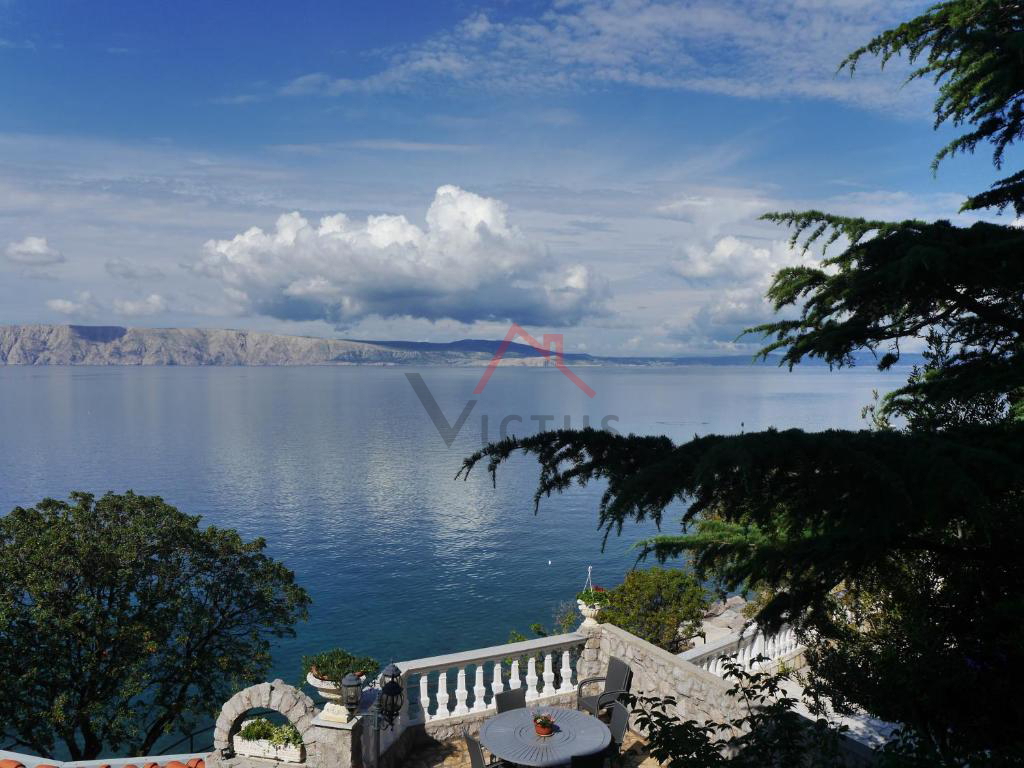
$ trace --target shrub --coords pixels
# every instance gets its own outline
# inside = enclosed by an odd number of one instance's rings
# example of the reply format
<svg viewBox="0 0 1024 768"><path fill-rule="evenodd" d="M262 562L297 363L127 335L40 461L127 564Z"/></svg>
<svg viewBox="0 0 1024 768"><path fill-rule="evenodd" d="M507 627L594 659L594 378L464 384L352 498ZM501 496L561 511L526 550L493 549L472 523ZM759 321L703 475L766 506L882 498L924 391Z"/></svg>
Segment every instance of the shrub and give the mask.
<svg viewBox="0 0 1024 768"><path fill-rule="evenodd" d="M629 572L622 584L607 592L608 600L599 615L599 621L612 623L641 638L675 654L686 649L689 639L700 632L702 619L710 597L693 574L685 570L655 567L647 570L634 570Z"/></svg>
<svg viewBox="0 0 1024 768"><path fill-rule="evenodd" d="M302 656L302 681L304 682L308 673L312 672L319 678L340 685L343 678L350 672L364 674L371 678L380 667L379 662L371 657L356 656L341 648L335 648L312 655Z"/></svg>
<svg viewBox="0 0 1024 768"><path fill-rule="evenodd" d="M609 599L609 595L608 591L600 587L590 587L577 594L577 599L587 605L595 606L601 606L606 605Z"/></svg>
<svg viewBox="0 0 1024 768"><path fill-rule="evenodd" d="M265 718L260 717L248 721L238 733L241 738L252 741L261 740L268 740L275 746L302 746L302 740L301 735L295 726L289 723L276 726Z"/></svg>

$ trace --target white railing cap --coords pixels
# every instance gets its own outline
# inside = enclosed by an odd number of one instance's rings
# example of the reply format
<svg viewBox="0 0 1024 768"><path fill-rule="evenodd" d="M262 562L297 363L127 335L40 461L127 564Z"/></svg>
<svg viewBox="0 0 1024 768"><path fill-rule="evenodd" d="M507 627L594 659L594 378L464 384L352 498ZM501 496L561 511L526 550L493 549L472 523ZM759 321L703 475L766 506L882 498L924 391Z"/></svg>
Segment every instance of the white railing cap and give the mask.
<svg viewBox="0 0 1024 768"><path fill-rule="evenodd" d="M754 641L759 633L756 625L752 624L743 630L737 631L721 637L716 640L677 654L681 659L692 662L709 655L738 651L741 647Z"/></svg>
<svg viewBox="0 0 1024 768"><path fill-rule="evenodd" d="M449 654L400 662L396 664L405 673L427 672L435 670L459 667L469 664L525 655L541 651L562 649L585 643L588 635L576 632L564 634Z"/></svg>

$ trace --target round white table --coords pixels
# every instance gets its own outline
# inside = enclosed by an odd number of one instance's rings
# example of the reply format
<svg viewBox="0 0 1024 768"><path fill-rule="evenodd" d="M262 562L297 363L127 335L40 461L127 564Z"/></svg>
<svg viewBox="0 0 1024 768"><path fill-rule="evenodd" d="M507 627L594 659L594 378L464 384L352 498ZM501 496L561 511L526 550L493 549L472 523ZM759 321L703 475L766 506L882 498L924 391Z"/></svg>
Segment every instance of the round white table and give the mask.
<svg viewBox="0 0 1024 768"><path fill-rule="evenodd" d="M610 744L611 736L609 729L603 722L586 713L568 709L548 707L538 707L534 709L520 708L504 712L489 719L482 725L479 737L482 744L494 755L506 761L523 766L541 767L567 765L573 757L593 754L603 750ZM533 716L538 713L551 714L557 728L551 736L538 736L534 729Z"/></svg>

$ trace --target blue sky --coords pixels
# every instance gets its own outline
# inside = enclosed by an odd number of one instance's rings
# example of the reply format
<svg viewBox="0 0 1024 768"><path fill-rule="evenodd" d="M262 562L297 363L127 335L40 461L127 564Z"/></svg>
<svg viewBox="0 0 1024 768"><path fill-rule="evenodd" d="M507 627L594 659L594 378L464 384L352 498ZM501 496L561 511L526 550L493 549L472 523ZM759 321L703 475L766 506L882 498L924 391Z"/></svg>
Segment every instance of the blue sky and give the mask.
<svg viewBox="0 0 1024 768"><path fill-rule="evenodd" d="M897 0L783 0L779 2L614 0L529 2L113 2L1 0L0 22L0 323L73 322L246 328L313 335L441 340L501 336L512 319L537 332L563 331L568 349L610 354L736 352L736 332L769 316L761 295L774 268L814 258L786 248L786 233L756 220L766 210L812 207L880 218L955 218L961 200L994 178L984 158L954 159L932 176L928 162L949 134L931 130L929 85L904 84L901 63L882 73L866 61L854 79L834 73L845 52L925 5Z"/></svg>

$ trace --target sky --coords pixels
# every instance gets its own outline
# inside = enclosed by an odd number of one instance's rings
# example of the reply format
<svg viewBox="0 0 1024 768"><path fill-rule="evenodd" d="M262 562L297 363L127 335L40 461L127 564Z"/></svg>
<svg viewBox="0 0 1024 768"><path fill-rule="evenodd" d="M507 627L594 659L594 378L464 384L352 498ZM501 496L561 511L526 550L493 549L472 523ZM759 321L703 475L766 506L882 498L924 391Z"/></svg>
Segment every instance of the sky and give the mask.
<svg viewBox="0 0 1024 768"><path fill-rule="evenodd" d="M534 334L563 332L567 351L614 355L729 354L751 350L758 341L739 332L772 316L762 296L775 269L819 257L787 246L788 232L757 219L765 211L811 208L881 219L942 218L970 224L958 206L997 177L984 156L952 159L932 174L929 161L952 134L932 127L930 83L905 81L906 63L862 63L854 77L836 71L845 54L928 4L903 0L571 0L272 2L221 3L143 0L0 0L0 323L66 323L237 328L330 337L443 341L464 338L502 338L513 320Z"/></svg>

